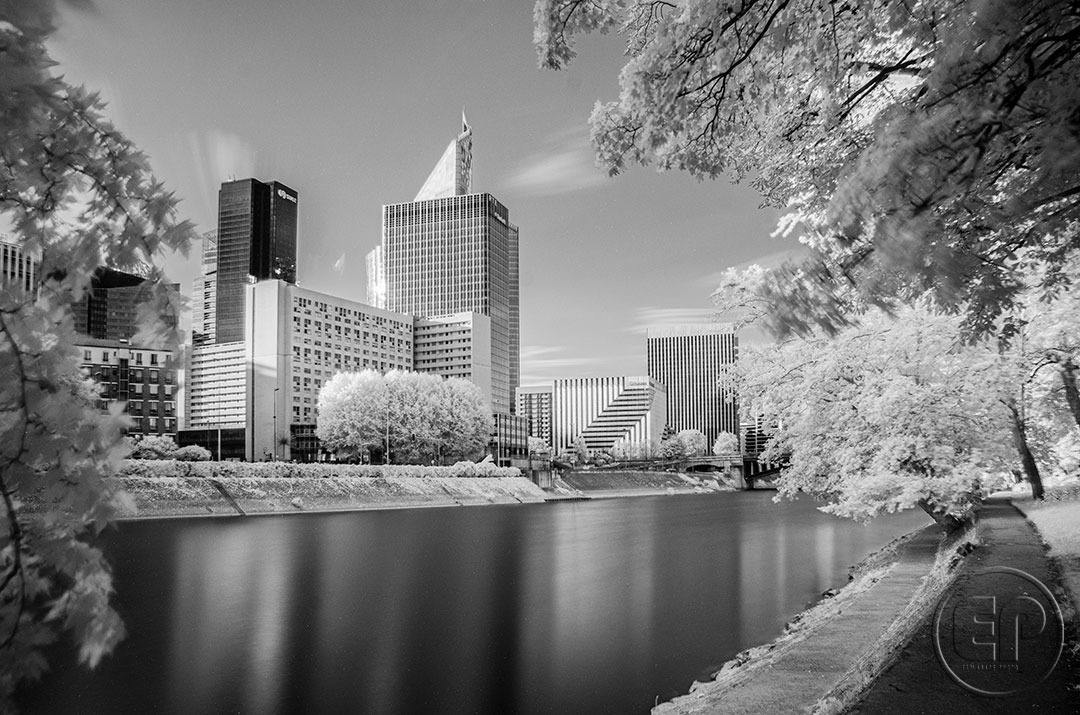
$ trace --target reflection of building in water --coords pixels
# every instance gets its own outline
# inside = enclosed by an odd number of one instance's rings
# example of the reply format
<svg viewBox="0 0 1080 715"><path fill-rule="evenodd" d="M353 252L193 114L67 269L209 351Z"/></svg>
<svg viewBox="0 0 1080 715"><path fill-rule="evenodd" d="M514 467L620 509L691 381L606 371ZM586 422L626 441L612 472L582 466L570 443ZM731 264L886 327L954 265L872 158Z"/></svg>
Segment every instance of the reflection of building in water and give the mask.
<svg viewBox="0 0 1080 715"><path fill-rule="evenodd" d="M168 662L170 703L183 703L185 712L233 712L272 713L280 710L283 685L290 681L296 644L288 641L290 624L296 616L293 597L298 555L295 549L266 549L266 535L279 531L279 527L255 528L187 530L176 551L175 593L172 602Z"/></svg>

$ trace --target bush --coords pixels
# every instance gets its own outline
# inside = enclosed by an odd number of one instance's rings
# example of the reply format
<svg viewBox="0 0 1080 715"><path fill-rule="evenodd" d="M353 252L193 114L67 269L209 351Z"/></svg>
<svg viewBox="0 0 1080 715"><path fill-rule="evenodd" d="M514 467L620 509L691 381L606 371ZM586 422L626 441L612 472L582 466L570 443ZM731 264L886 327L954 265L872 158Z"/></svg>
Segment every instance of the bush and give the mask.
<svg viewBox="0 0 1080 715"><path fill-rule="evenodd" d="M282 462L192 462L129 460L124 462L117 476L151 478L176 477L227 478L344 478L353 477L376 478L501 478L522 476L520 470L513 467L499 467L489 462L478 463L462 461L450 466L392 465L348 465L336 463L299 464Z"/></svg>
<svg viewBox="0 0 1080 715"><path fill-rule="evenodd" d="M175 442L171 437L165 436L149 435L136 442L131 454L131 459L156 460L162 460L171 459L178 448Z"/></svg>
<svg viewBox="0 0 1080 715"><path fill-rule="evenodd" d="M209 461L212 455L210 451L200 446L194 445L190 445L180 448L173 452L171 458L180 461L194 462Z"/></svg>

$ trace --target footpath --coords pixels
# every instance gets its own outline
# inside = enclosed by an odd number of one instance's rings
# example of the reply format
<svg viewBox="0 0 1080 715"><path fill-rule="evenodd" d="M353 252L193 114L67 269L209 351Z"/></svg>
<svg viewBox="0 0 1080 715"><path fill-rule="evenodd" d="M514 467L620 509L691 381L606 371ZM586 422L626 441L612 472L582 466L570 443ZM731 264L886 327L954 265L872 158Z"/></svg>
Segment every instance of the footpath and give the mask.
<svg viewBox="0 0 1080 715"><path fill-rule="evenodd" d="M1080 692L1076 688L1080 673L1075 654L1064 652L1053 671L1037 686L1008 697L987 697L970 692L951 679L938 660L933 639L933 612L919 624L911 641L905 646L896 662L878 678L868 692L848 711L851 715L892 714L917 715L923 713L964 715L1029 712L1073 714L1080 713ZM1038 535L1024 516L1003 497L994 497L986 501L979 514L981 545L968 557L963 573L957 578L957 588L981 569L992 567L1010 567L1026 572L1055 592L1059 576L1054 573ZM1025 648L1050 648L1053 640L1033 640L1023 644ZM1005 581L1009 575L1000 573L988 578ZM1059 593L1054 593L1063 609L1067 608ZM985 577L980 577L980 587L985 587ZM1037 652L1024 657L1038 657Z"/></svg>
<svg viewBox="0 0 1080 715"><path fill-rule="evenodd" d="M730 713L901 714L964 715L968 713L1080 713L1080 691L1075 689L1080 669L1065 654L1047 679L1037 687L1008 698L992 698L971 693L952 680L938 660L933 641L933 620L939 593L928 573L944 574L944 563L935 560L942 533L935 527L926 527L898 548L896 564L868 587L856 588L850 596L841 589L830 612L827 599L814 608L825 612L797 638L783 636L772 644L754 650L745 665L738 661L727 664L714 681L696 684L691 693L653 708L653 715L714 715ZM988 566L1007 566L1025 571L1055 590L1057 581L1038 535L1019 511L1005 498L991 498L979 512L979 546L959 563L957 583ZM894 663L880 674L860 697L855 697L884 662ZM815 620L811 610L806 620Z"/></svg>

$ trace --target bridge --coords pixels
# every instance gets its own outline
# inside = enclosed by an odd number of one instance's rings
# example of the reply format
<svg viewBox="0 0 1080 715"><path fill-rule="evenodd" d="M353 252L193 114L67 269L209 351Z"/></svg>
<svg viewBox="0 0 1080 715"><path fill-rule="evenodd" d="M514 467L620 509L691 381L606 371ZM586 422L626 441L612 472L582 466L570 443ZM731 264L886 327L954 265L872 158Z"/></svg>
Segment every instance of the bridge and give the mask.
<svg viewBox="0 0 1080 715"><path fill-rule="evenodd" d="M691 457L672 460L663 460L659 459L645 460L622 461L598 467L603 470L614 469L641 469L645 467L656 470L674 470L687 473L719 473L721 481L742 490L763 489L776 489L775 481L784 465L759 462L754 455L736 455Z"/></svg>

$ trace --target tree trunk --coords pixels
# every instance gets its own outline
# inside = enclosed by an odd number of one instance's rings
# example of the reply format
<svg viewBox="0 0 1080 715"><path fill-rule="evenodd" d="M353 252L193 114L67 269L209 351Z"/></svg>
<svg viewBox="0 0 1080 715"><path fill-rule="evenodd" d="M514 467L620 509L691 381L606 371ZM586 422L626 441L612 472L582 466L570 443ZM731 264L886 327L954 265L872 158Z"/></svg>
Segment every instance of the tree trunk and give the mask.
<svg viewBox="0 0 1080 715"><path fill-rule="evenodd" d="M1073 416L1078 426L1080 426L1080 390L1077 385L1077 377L1078 367L1070 361L1067 360L1060 365L1061 374L1064 385L1066 399L1069 409Z"/></svg>
<svg viewBox="0 0 1080 715"><path fill-rule="evenodd" d="M1044 496L1044 491L1038 467L1027 441L1025 426L1018 410L1013 404L1008 407L1012 415L1012 423L1014 443L1020 455L1025 474L1031 486L1033 499L1042 500Z"/></svg>
<svg viewBox="0 0 1080 715"><path fill-rule="evenodd" d="M918 506L924 510L933 520L947 532L951 532L963 526L963 521L954 516L934 507L930 502L925 499L918 500Z"/></svg>

